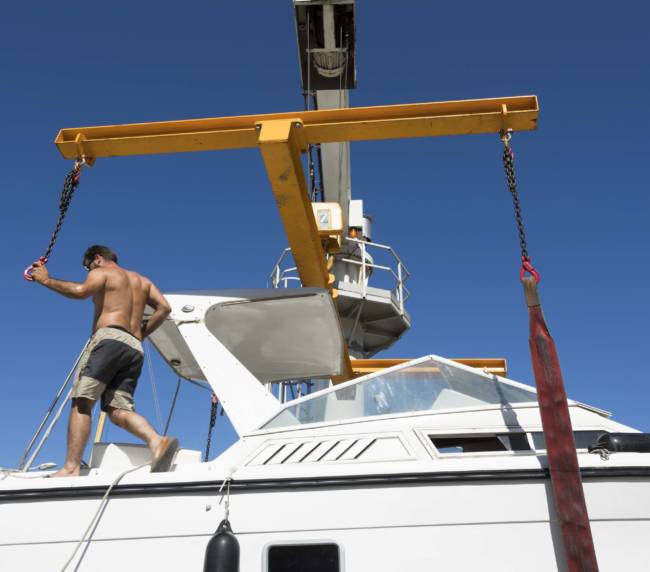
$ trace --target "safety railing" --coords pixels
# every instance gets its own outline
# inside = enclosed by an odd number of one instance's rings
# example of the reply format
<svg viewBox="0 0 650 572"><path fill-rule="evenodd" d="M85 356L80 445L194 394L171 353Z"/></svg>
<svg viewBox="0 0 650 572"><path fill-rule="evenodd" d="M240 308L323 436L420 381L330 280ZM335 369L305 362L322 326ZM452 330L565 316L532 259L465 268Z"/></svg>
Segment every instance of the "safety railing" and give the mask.
<svg viewBox="0 0 650 572"><path fill-rule="evenodd" d="M405 284L411 274L393 248L389 246L348 237L343 239L343 252L330 255L335 257L334 263L343 262L358 267L358 279L351 281L361 288L362 299L367 297L371 279L375 282L380 282L380 275L392 279L388 287L403 316L405 312L404 304L411 294ZM296 266L291 256L291 248L285 248L269 277L268 283L270 287L277 288L300 287L301 283ZM385 257L389 261L385 264L376 263L375 258Z"/></svg>
<svg viewBox="0 0 650 572"><path fill-rule="evenodd" d="M300 278L297 274L297 268L295 265L289 266L293 260L291 254L291 248L287 247L283 251L274 267L272 272L269 277L268 282L268 286L275 288L301 287L301 282Z"/></svg>

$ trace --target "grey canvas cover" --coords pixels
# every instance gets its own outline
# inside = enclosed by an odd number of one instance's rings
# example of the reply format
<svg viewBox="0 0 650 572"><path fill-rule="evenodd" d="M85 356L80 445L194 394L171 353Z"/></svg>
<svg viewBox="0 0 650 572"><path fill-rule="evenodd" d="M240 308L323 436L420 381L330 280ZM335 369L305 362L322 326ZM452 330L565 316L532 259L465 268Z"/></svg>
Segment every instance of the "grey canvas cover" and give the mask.
<svg viewBox="0 0 650 572"><path fill-rule="evenodd" d="M209 307L204 317L206 327L247 369L261 381L266 382L293 379L329 377L340 374L343 367L343 341L337 313L330 295L324 289L302 288L296 289L232 290L189 292L182 294L196 296L222 297L229 298ZM178 375L196 381L205 381L202 372L174 322L168 320L151 337L153 344Z"/></svg>

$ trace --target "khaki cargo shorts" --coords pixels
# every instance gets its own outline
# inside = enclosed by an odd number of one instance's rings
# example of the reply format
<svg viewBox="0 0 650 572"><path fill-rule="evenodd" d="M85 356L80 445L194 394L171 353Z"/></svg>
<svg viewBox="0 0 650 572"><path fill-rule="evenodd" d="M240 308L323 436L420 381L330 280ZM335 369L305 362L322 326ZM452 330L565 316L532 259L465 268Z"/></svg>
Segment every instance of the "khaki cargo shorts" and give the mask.
<svg viewBox="0 0 650 572"><path fill-rule="evenodd" d="M101 408L105 411L107 407L134 411L133 395L143 366L144 354L141 341L122 328L114 326L107 326L99 329L94 333L80 360L72 392L72 398L85 398L96 402L101 396Z"/></svg>

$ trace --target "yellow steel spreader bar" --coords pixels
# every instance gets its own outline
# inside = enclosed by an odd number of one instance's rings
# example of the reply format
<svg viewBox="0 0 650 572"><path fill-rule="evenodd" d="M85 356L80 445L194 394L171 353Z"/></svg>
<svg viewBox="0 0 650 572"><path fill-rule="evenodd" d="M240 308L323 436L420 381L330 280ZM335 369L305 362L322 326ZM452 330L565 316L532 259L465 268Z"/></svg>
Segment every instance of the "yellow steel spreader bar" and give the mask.
<svg viewBox="0 0 650 572"><path fill-rule="evenodd" d="M299 141L303 150L308 144L319 143L470 134L497 132L505 127L515 131L536 129L539 109L536 95L502 98L336 109L201 119L61 129L54 141L66 159L78 159L81 145L85 155L93 158L147 154L250 148L258 146L258 125L270 120L297 120L304 128Z"/></svg>

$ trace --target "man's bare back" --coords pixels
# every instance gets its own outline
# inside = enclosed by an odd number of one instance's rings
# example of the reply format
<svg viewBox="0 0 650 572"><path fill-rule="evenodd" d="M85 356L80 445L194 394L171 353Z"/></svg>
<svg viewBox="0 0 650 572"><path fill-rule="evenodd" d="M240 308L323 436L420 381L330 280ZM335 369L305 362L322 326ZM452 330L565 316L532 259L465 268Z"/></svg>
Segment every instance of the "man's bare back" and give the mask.
<svg viewBox="0 0 650 572"><path fill-rule="evenodd" d="M71 393L72 403L68 435L68 449L64 465L54 476L75 476L80 474L81 457L89 436L92 410L96 401L101 398L102 406L111 421L145 441L152 452L152 471L169 470L178 444L177 439L159 435L144 417L134 411L133 396L144 358L141 341L161 325L171 310L167 301L151 280L135 272L120 267L117 263L117 255L108 247L93 245L84 253L83 264L89 274L83 283L65 281L52 278L41 262L33 264L32 275L35 281L64 296L75 299L94 298L93 333L79 361L79 366ZM153 312L144 326L142 321L146 305L153 307Z"/></svg>
<svg viewBox="0 0 650 572"><path fill-rule="evenodd" d="M147 278L133 271L126 270L116 265L114 267L102 268L96 268L90 272L96 274L99 281L104 285L93 294L94 311L93 331L106 326L115 325L124 328L140 339L143 339L142 330L142 320L145 308L149 301L160 304L164 299L154 284Z"/></svg>

